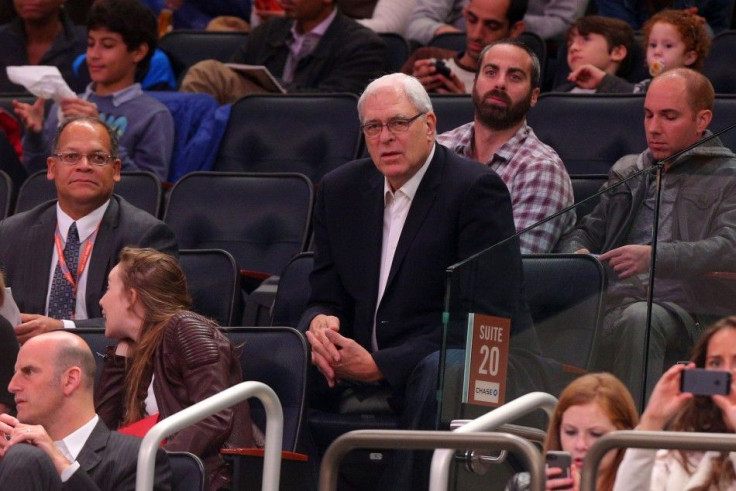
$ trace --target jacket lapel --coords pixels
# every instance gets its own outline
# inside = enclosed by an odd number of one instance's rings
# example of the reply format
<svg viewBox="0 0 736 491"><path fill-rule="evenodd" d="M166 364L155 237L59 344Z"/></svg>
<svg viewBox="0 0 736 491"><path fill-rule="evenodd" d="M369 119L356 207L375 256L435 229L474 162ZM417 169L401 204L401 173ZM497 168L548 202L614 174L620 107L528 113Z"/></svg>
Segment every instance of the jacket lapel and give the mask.
<svg viewBox="0 0 736 491"><path fill-rule="evenodd" d="M95 318L101 315L99 304L94 299L98 299L104 290L108 272L117 261L115 236L119 223L119 201L113 196L100 224L99 230L96 237L94 247L90 259L86 289L87 293L87 310L89 318ZM91 292L99 292L100 295L95 295Z"/></svg>
<svg viewBox="0 0 736 491"><path fill-rule="evenodd" d="M441 180L442 171L445 161L443 149L440 145L435 145L435 153L413 199L412 203L399 239L388 277L385 291L388 291L390 285L407 254L416 236L421 229L425 220L435 201L439 184Z"/></svg>
<svg viewBox="0 0 736 491"><path fill-rule="evenodd" d="M384 207L384 180L383 175L376 171L368 180L361 200L363 206L361 223L358 228L361 235L358 243L367 251L366 257L367 271L369 275L366 279L367 290L375 297L377 295L381 256Z"/></svg>
<svg viewBox="0 0 736 491"><path fill-rule="evenodd" d="M96 467L101 462L104 450L109 439L110 431L101 419L100 419L82 448L82 449L77 457L77 461L82 469L91 476L90 471Z"/></svg>
<svg viewBox="0 0 736 491"><path fill-rule="evenodd" d="M45 244L39 248L35 258L29 258L27 274L29 279L34 279L27 284L36 284L40 287L29 289L27 302L20 311L37 312L44 312L49 285L49 281L54 243L54 236L56 228L56 205L48 207L36 224L28 229L28 239L23 243L30 244Z"/></svg>

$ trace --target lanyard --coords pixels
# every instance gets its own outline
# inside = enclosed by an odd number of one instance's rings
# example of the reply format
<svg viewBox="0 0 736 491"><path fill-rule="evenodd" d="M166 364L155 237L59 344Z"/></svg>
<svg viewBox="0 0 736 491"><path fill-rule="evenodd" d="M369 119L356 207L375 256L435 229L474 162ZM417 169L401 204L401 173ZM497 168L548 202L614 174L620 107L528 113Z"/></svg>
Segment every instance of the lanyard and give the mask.
<svg viewBox="0 0 736 491"><path fill-rule="evenodd" d="M99 229L99 223L95 230L86 241L85 246L79 259L76 276L72 276L65 259L63 251L61 235L57 223L54 240L57 253L59 266L67 282L72 286L74 298L76 298L78 285L77 281L80 277L85 268L93 249L96 236Z"/></svg>

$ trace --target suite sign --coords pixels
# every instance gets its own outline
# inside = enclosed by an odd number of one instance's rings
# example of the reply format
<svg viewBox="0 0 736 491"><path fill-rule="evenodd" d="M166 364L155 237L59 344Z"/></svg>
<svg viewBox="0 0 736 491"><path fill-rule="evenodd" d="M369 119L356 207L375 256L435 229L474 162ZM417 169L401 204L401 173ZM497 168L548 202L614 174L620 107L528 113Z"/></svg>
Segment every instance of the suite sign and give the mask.
<svg viewBox="0 0 736 491"><path fill-rule="evenodd" d="M491 406L501 406L505 401L506 378L511 330L511 319L482 314L470 313L468 319L468 330L467 334L465 367L463 389L463 403Z"/></svg>

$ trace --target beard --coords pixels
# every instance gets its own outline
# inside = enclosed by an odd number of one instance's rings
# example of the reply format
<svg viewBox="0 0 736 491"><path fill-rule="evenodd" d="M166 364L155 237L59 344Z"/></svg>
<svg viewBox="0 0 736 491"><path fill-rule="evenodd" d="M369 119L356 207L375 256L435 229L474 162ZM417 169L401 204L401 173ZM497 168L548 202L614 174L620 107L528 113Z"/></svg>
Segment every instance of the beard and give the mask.
<svg viewBox="0 0 736 491"><path fill-rule="evenodd" d="M531 107L533 90L530 90L526 97L516 103L513 102L506 92L494 89L485 93L481 98L474 86L472 93L476 117L483 125L495 130L503 130L512 127L522 121ZM498 98L505 102L506 106L499 106L486 101L491 97Z"/></svg>

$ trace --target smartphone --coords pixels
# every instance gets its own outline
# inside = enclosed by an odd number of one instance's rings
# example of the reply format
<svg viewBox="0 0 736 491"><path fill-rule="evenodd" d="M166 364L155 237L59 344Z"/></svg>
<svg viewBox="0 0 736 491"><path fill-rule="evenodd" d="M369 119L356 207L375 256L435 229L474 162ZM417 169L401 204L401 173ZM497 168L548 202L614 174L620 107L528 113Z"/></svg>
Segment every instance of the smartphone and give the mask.
<svg viewBox="0 0 736 491"><path fill-rule="evenodd" d="M552 468L559 468L562 470L562 474L555 476L555 479L560 478L565 478L570 477L570 469L572 462L571 454L568 452L551 450L546 452L545 459L546 466Z"/></svg>
<svg viewBox="0 0 736 491"><path fill-rule="evenodd" d="M680 388L681 392L691 393L695 395L716 395L714 394L727 395L730 393L731 379L731 373L727 371L721 371L696 368L682 371L681 374Z"/></svg>
<svg viewBox="0 0 736 491"><path fill-rule="evenodd" d="M437 72L441 74L446 77L450 77L452 72L450 68L441 60L437 60L432 63L435 68L436 68Z"/></svg>

